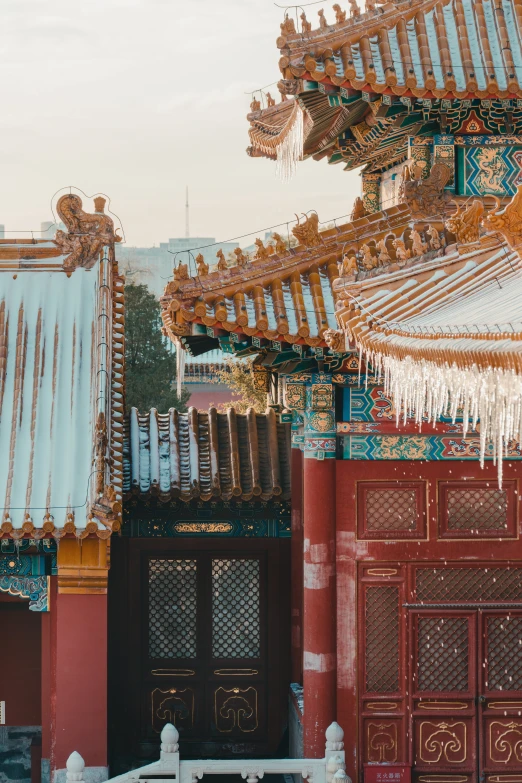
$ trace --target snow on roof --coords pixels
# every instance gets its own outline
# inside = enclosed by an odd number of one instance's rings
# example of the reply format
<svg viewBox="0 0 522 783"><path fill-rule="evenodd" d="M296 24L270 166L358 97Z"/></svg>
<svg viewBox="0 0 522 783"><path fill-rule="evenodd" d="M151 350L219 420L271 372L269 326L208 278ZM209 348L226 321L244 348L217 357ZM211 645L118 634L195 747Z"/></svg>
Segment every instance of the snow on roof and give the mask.
<svg viewBox="0 0 522 783"><path fill-rule="evenodd" d="M93 491L92 475L96 419L107 383L98 381L107 354L98 345L98 321L100 317L100 290L106 261L99 261L89 270L80 267L71 273L37 269L0 271L0 501L4 507L0 533L33 532L33 528L54 531L53 523L60 528L68 523L78 529L86 528Z"/></svg>

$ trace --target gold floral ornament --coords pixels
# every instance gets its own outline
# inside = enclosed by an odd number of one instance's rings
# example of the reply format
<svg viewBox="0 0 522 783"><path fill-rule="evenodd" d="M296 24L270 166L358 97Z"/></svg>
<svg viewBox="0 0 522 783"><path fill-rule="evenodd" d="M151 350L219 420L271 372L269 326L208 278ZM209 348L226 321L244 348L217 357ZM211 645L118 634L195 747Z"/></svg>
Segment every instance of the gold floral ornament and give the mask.
<svg viewBox="0 0 522 783"><path fill-rule="evenodd" d="M91 268L97 261L103 248L121 241L121 237L115 234L114 225L112 219L103 213L106 201L102 196L94 199L96 213L87 213L82 209L83 204L81 198L75 194L67 194L60 197L56 207L59 216L66 227L67 231L57 230L54 241L65 257L63 264L65 270L72 270L78 267Z"/></svg>
<svg viewBox="0 0 522 783"><path fill-rule="evenodd" d="M479 242L480 236L480 226L484 210L483 202L475 198L471 205L463 212L457 203L457 212L445 222L445 227L450 233L454 234L458 243L467 244Z"/></svg>
<svg viewBox="0 0 522 783"><path fill-rule="evenodd" d="M314 247L322 244L322 240L318 230L319 220L317 213L313 212L309 217L305 217L305 221L301 224L298 216L296 214L297 221L297 225L293 227L292 232L298 241L306 247Z"/></svg>
<svg viewBox="0 0 522 783"><path fill-rule="evenodd" d="M522 185L519 185L516 193L503 212L499 212L500 207L500 203L499 199L495 197L495 207L484 219L483 224L489 231L498 231L505 239L510 247L513 249L519 248L522 244Z"/></svg>

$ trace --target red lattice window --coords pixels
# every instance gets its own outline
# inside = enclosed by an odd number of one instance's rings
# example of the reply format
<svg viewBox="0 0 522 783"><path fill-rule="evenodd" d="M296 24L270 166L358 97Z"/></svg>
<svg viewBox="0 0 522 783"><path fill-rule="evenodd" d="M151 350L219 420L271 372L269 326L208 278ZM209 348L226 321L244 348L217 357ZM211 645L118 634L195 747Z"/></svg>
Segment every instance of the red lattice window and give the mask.
<svg viewBox="0 0 522 783"><path fill-rule="evenodd" d="M428 603L485 602L518 602L522 600L522 568L504 567L440 567L424 568L416 568L415 584L417 601Z"/></svg>
<svg viewBox="0 0 522 783"><path fill-rule="evenodd" d="M411 482L358 482L357 491L357 503L358 535L359 539L370 539L377 540L388 539L423 538L426 534L426 493L424 481Z"/></svg>
<svg viewBox="0 0 522 783"><path fill-rule="evenodd" d="M516 491L516 480L504 481L501 490L495 480L489 481L475 481L441 482L439 486L440 538L493 538L506 537L513 538L517 536Z"/></svg>

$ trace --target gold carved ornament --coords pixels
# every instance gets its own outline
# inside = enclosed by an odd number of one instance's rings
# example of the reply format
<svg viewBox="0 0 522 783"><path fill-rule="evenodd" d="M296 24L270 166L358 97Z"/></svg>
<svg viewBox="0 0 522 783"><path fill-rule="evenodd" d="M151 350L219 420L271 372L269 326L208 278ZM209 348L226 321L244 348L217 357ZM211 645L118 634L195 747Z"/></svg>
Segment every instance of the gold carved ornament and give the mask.
<svg viewBox="0 0 522 783"><path fill-rule="evenodd" d="M173 688L165 690L155 688L151 693L152 727L156 733L160 733L166 722L179 726L185 724L186 728L193 728L194 720L195 703L194 692L192 688L185 688L181 689Z"/></svg>
<svg viewBox="0 0 522 783"><path fill-rule="evenodd" d="M220 733L230 733L236 728L243 733L251 733L258 728L258 713L257 690L251 686L245 689L235 688L227 689L220 687L214 691L214 716L216 728Z"/></svg>
<svg viewBox="0 0 522 783"><path fill-rule="evenodd" d="M495 763L502 763L507 764L513 760L518 762L522 762L522 723L513 720L508 722L492 721L489 725L489 753L491 760Z"/></svg>
<svg viewBox="0 0 522 783"><path fill-rule="evenodd" d="M303 223L300 222L300 218L296 215L297 225L292 228L292 232L298 241L306 247L314 247L322 244L322 239L318 230L319 220L317 213L313 212L308 218L303 214L304 219Z"/></svg>
<svg viewBox="0 0 522 783"><path fill-rule="evenodd" d="M416 166L412 169L405 167L403 171L403 178L400 188L399 199L410 207L413 217L427 217L441 212L450 196L444 189L452 177L452 169L446 163L434 163L427 178L423 180Z"/></svg>
<svg viewBox="0 0 522 783"><path fill-rule="evenodd" d="M369 722L367 728L368 761L374 762L385 763L395 762L397 759L397 723L377 723Z"/></svg>
<svg viewBox="0 0 522 783"><path fill-rule="evenodd" d="M508 244L513 250L522 244L522 185L519 185L516 193L503 212L499 212L500 206L500 200L495 196L495 206L493 210L488 213L483 222L484 227L491 231L497 231L504 237Z"/></svg>
<svg viewBox="0 0 522 783"><path fill-rule="evenodd" d="M205 263L203 255L200 252L196 257L197 272L199 277L203 277L209 275L209 265Z"/></svg>
<svg viewBox="0 0 522 783"><path fill-rule="evenodd" d="M446 229L455 236L458 243L467 244L479 242L480 236L480 226L484 210L483 202L475 198L470 206L463 212L457 203L457 212L445 222Z"/></svg>
<svg viewBox="0 0 522 783"><path fill-rule="evenodd" d="M91 268L98 259L103 248L121 241L121 237L116 236L112 219L103 213L106 201L103 197L94 198L96 214L86 213L83 209L83 202L77 194L67 194L60 197L56 207L59 216L66 227L67 231L57 230L54 242L65 257L63 264L65 270L71 271L77 267Z"/></svg>
<svg viewBox="0 0 522 783"><path fill-rule="evenodd" d="M424 763L436 764L442 761L452 764L460 764L465 762L467 757L466 746L467 728L465 723L460 721L435 723L429 721L425 721L420 724L419 751L419 759Z"/></svg>

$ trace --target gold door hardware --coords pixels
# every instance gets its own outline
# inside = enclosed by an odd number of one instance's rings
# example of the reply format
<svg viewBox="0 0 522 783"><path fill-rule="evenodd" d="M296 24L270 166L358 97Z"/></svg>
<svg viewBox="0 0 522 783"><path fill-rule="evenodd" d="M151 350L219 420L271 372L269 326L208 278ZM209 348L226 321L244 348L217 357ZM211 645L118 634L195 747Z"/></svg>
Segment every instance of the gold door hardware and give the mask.
<svg viewBox="0 0 522 783"><path fill-rule="evenodd" d="M258 674L258 670L245 668L246 669L236 668L222 668L214 670L214 674L220 676L254 676Z"/></svg>
<svg viewBox="0 0 522 783"><path fill-rule="evenodd" d="M195 675L195 670L189 669L155 669L150 672L154 676L175 676L186 677Z"/></svg>

